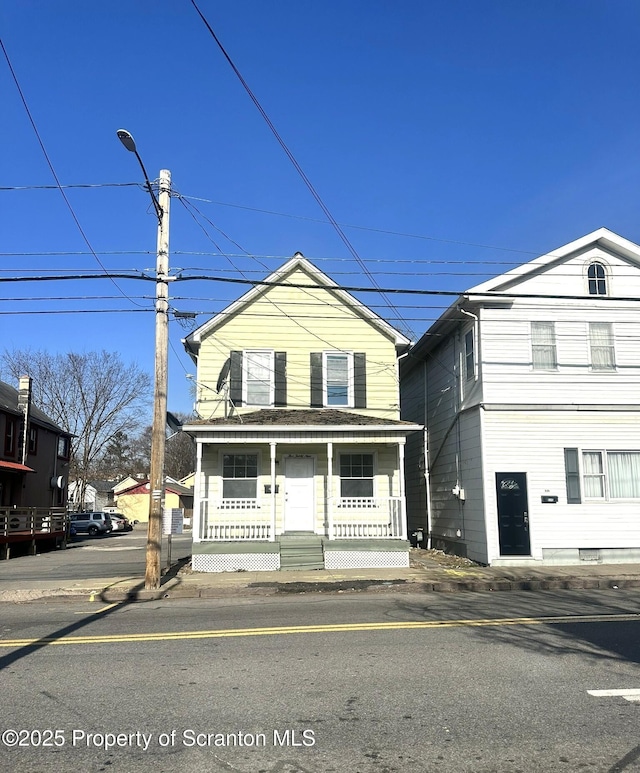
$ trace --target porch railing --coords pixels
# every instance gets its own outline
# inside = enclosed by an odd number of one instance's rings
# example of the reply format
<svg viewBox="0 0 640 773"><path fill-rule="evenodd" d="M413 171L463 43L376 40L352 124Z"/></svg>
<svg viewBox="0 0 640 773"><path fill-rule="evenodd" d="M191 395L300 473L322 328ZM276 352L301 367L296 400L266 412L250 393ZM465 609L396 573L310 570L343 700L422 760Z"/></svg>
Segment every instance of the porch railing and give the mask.
<svg viewBox="0 0 640 773"><path fill-rule="evenodd" d="M50 535L57 535L64 534L66 530L67 516L64 508L17 508L5 507L0 509L0 541L5 541L11 539L46 538Z"/></svg>
<svg viewBox="0 0 640 773"><path fill-rule="evenodd" d="M406 530L402 497L376 497L372 498L341 498L330 504L331 511L330 526L328 536L332 539L406 539ZM273 526L273 515L269 501L263 503L258 499L226 499L221 501L202 500L200 512L200 539L218 541L272 541L275 537Z"/></svg>
<svg viewBox="0 0 640 773"><path fill-rule="evenodd" d="M221 502L216 502L205 500L201 502L200 538L205 540L226 541L270 541L273 537L272 519L270 508L262 508L258 499L226 499Z"/></svg>
<svg viewBox="0 0 640 773"><path fill-rule="evenodd" d="M373 498L339 498L332 512L332 539L402 539L407 537L404 522L403 502L401 497L377 497Z"/></svg>

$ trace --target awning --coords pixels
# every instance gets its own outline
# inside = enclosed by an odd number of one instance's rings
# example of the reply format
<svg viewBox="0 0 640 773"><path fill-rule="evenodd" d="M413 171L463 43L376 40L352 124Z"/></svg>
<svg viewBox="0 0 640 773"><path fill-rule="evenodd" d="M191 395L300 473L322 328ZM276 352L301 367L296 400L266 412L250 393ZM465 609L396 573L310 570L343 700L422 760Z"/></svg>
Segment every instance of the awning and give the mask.
<svg viewBox="0 0 640 773"><path fill-rule="evenodd" d="M23 464L5 461L0 460L0 471L5 470L11 472L35 472L35 470Z"/></svg>

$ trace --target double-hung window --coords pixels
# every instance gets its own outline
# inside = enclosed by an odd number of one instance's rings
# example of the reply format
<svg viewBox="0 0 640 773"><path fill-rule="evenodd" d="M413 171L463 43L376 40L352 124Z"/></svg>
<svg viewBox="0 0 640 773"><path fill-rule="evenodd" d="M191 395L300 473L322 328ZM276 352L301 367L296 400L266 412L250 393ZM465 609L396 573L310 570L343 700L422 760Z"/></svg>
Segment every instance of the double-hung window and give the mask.
<svg viewBox="0 0 640 773"><path fill-rule="evenodd" d="M531 322L532 356L532 364L534 370L557 370L557 356L555 332L555 326L554 322Z"/></svg>
<svg viewBox="0 0 640 773"><path fill-rule="evenodd" d="M475 338L473 330L469 330L465 335L464 340L464 352L465 374L465 378L467 381L475 379L476 374L475 370L476 366L475 347Z"/></svg>
<svg viewBox="0 0 640 773"><path fill-rule="evenodd" d="M351 408L367 408L367 375L366 352L347 352L339 350L328 350L323 352L310 352L310 407Z"/></svg>
<svg viewBox="0 0 640 773"><path fill-rule="evenodd" d="M589 325L589 335L591 359L591 366L593 371L610 371L615 370L615 352L613 331L613 327L611 323L603 322L591 322Z"/></svg>
<svg viewBox="0 0 640 773"><path fill-rule="evenodd" d="M242 453L238 454L223 454L222 495L223 501L231 499L257 499L258 461L257 453Z"/></svg>
<svg viewBox="0 0 640 773"><path fill-rule="evenodd" d="M324 405L331 407L353 407L353 354L340 352L323 352L323 373Z"/></svg>
<svg viewBox="0 0 640 773"><path fill-rule="evenodd" d="M583 477L583 487L586 498L605 498L605 479L603 457L602 451L585 451L582 455Z"/></svg>
<svg viewBox="0 0 640 773"><path fill-rule="evenodd" d="M30 426L28 436L28 450L29 454L35 455L37 453L38 441L38 429L34 426Z"/></svg>
<svg viewBox="0 0 640 773"><path fill-rule="evenodd" d="M15 455L16 447L16 436L17 430L16 421L8 416L6 416L5 423L4 451L4 455L12 457Z"/></svg>
<svg viewBox="0 0 640 773"><path fill-rule="evenodd" d="M358 454L340 454L340 498L374 498L374 459L372 453L360 453Z"/></svg>
<svg viewBox="0 0 640 773"><path fill-rule="evenodd" d="M59 458L66 460L70 458L71 451L70 440L68 437L63 436L59 436L57 446L57 454Z"/></svg>
<svg viewBox="0 0 640 773"><path fill-rule="evenodd" d="M274 350L245 350L243 360L243 385L244 389L243 400L244 405L271 406L274 400Z"/></svg>
<svg viewBox="0 0 640 773"><path fill-rule="evenodd" d="M611 500L620 499L640 499L640 451L589 451L582 452L583 476L584 493L586 498Z"/></svg>

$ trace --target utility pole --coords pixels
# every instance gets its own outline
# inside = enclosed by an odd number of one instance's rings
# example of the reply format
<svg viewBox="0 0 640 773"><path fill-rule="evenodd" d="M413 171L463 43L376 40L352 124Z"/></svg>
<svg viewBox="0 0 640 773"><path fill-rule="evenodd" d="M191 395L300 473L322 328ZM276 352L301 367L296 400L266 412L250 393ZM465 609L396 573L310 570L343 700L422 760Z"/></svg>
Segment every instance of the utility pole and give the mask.
<svg viewBox="0 0 640 773"><path fill-rule="evenodd" d="M162 527L165 482L164 469L167 410L168 354L169 217L171 178L169 170L161 170L159 180L159 203L160 211L158 220L156 278L155 365L154 390L154 408L152 428L150 470L150 499L145 576L145 589L154 590L160 587Z"/></svg>
<svg viewBox="0 0 640 773"><path fill-rule="evenodd" d="M163 508L164 502L165 478L164 472L167 408L168 360L168 333L169 233L169 218L171 183L171 176L168 170L160 170L158 198L156 197L132 135L126 129L119 129L116 134L127 150L134 153L140 165L158 219L156 272L154 405L152 429L149 490L150 498L145 573L145 590L157 590L160 586Z"/></svg>

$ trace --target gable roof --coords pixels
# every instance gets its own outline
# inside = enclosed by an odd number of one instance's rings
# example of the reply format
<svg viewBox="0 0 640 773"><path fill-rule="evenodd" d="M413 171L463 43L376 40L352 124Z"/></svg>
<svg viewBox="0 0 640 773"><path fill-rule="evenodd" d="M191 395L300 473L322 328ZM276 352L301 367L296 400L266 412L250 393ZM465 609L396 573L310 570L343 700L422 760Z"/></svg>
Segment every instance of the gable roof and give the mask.
<svg viewBox="0 0 640 773"><path fill-rule="evenodd" d="M517 267L471 288L465 294L492 292L504 292L533 276L543 273L556 265L560 264L573 257L594 248L600 248L606 252L614 253L640 268L640 246L622 237L606 228L602 227L586 235Z"/></svg>
<svg viewBox="0 0 640 773"><path fill-rule="evenodd" d="M287 284L286 279L295 271L300 269L307 274L314 284L304 285L310 289L325 288L345 304L351 306L360 316L393 340L397 346L408 346L411 342L407 337L346 291L341 289L333 280L298 252L287 262L235 301L183 339L183 344L190 355L195 361L200 343L204 337L208 335L228 320L230 316L241 312L250 304L269 291L272 285Z"/></svg>
<svg viewBox="0 0 640 773"><path fill-rule="evenodd" d="M640 269L640 246L603 227L590 233L491 279L474 286L463 293L447 308L412 347L405 358L400 361L400 370L403 377L421 362L426 353L438 346L464 319L468 322L460 310L462 305L466 309L485 303L496 303L490 296L495 295L497 299L506 300L500 296L510 295L512 299L520 296L511 290L529 279L543 273L572 258L598 249L609 254L614 254ZM538 291L529 297L539 297L544 294ZM595 297L591 300L601 300L601 296ZM527 297L526 293L520 297Z"/></svg>
<svg viewBox="0 0 640 773"><path fill-rule="evenodd" d="M4 410L18 416L23 416L22 412L18 407L19 390L4 382L0 381L0 410ZM29 409L29 419L39 424L60 434L72 436L59 426L40 409L32 403Z"/></svg>
<svg viewBox="0 0 640 773"><path fill-rule="evenodd" d="M165 491L176 494L180 496L193 496L193 489L182 484L167 476L165 480ZM150 490L149 485L149 479L138 481L134 484L116 493L118 497L139 494L144 494L148 495Z"/></svg>

